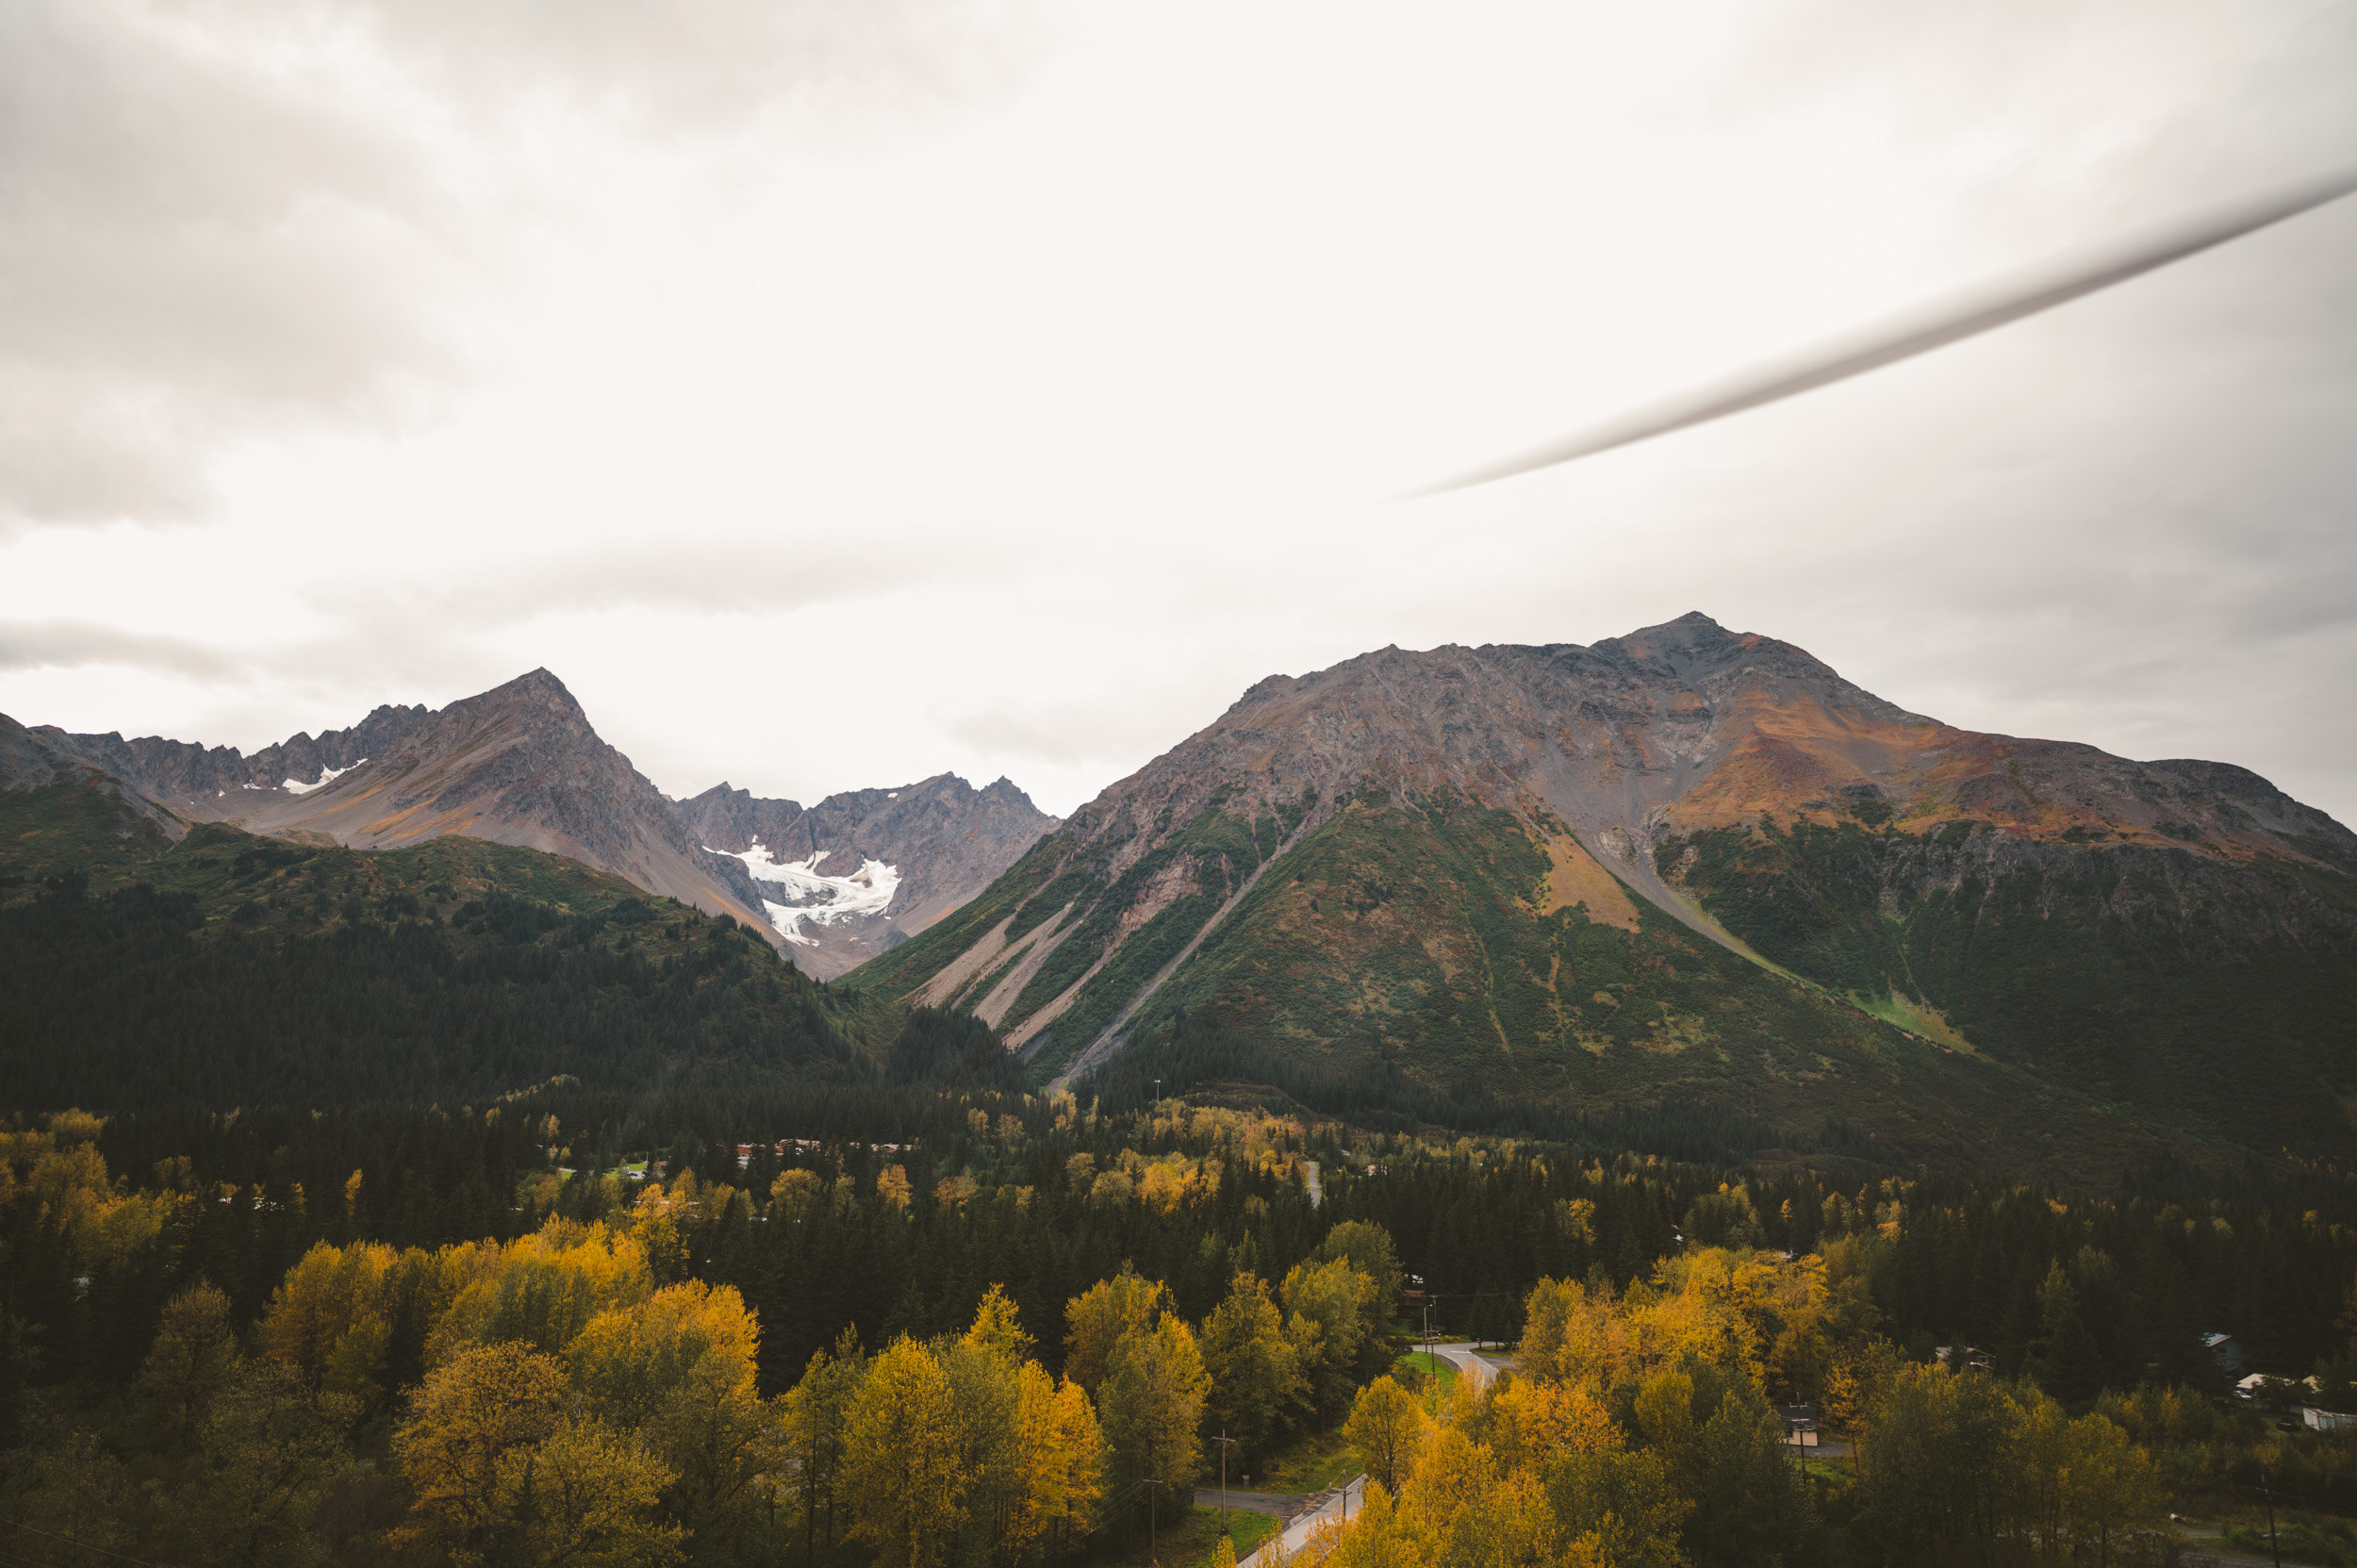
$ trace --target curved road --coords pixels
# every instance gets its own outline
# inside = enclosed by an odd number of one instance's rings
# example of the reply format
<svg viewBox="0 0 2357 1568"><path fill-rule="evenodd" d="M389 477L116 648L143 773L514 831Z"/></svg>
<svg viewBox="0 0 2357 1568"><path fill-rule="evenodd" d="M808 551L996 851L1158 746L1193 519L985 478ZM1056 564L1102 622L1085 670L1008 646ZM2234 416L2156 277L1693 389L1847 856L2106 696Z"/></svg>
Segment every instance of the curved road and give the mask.
<svg viewBox="0 0 2357 1568"><path fill-rule="evenodd" d="M1503 1367L1501 1362L1489 1360L1477 1353L1472 1341L1432 1345L1430 1348L1436 1353L1448 1359L1459 1368L1460 1372L1471 1378L1476 1389L1485 1384Z"/></svg>
<svg viewBox="0 0 2357 1568"><path fill-rule="evenodd" d="M1240 1562L1238 1568L1253 1568L1271 1545L1280 1543L1288 1556L1301 1551L1319 1524L1339 1520L1357 1510L1362 1500L1367 1478L1362 1475L1353 1478L1318 1507L1300 1514L1277 1536ZM1433 1345L1430 1349L1453 1362L1477 1387L1487 1382L1499 1369L1497 1364L1478 1355L1471 1342ZM1229 1507L1237 1507L1237 1494L1229 1494Z"/></svg>

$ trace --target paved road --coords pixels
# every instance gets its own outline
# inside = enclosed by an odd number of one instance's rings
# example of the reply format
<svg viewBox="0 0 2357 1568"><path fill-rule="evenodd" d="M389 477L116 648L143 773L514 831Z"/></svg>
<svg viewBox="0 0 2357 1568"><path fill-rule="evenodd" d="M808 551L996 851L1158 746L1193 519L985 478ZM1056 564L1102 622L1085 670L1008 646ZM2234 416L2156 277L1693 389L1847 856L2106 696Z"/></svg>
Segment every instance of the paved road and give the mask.
<svg viewBox="0 0 2357 1568"><path fill-rule="evenodd" d="M1316 1505L1292 1520L1278 1536L1274 1538L1240 1562L1239 1568L1250 1568L1262 1561L1272 1544L1280 1543L1289 1556L1300 1551L1319 1525L1355 1514L1362 1502L1366 1478L1362 1474L1340 1488L1314 1497ZM1235 1494L1230 1493L1232 1508Z"/></svg>
<svg viewBox="0 0 2357 1568"><path fill-rule="evenodd" d="M1477 1353L1472 1342L1433 1345L1430 1348L1454 1362L1463 1375L1471 1378L1476 1388L1486 1384L1502 1367L1502 1363Z"/></svg>

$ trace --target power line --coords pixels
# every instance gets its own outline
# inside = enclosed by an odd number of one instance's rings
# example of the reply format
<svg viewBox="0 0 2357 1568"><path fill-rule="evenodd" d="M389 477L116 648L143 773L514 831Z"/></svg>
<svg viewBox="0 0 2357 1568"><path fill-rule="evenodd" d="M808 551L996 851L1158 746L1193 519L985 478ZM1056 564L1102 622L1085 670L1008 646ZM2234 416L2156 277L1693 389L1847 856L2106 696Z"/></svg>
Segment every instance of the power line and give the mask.
<svg viewBox="0 0 2357 1568"><path fill-rule="evenodd" d="M87 1543L62 1536L19 1522L14 1527L72 1546L136 1565L140 1568L164 1568L149 1560L135 1558Z"/></svg>

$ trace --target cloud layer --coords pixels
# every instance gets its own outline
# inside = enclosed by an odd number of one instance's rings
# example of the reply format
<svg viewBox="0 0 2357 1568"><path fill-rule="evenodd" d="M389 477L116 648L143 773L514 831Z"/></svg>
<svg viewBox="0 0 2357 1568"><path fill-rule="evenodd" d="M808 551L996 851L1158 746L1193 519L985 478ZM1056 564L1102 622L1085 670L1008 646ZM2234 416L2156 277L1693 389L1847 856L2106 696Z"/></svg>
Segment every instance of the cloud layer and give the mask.
<svg viewBox="0 0 2357 1568"><path fill-rule="evenodd" d="M936 773L1010 774L1061 812L1217 715L1249 683L1391 643L1592 640L1692 609L1801 643L1893 701L1954 722L2250 765L2346 818L2357 817L2357 735L2324 719L2356 681L2357 214L2327 207L2038 318L1770 408L1481 491L1395 505L1407 487L1823 339L2008 268L2086 250L2357 154L2357 12L2317 6L1711 4L1669 14L1602 5L1334 6L633 3L35 0L0 17L0 708L22 719L258 745L394 701L444 702L544 663L571 684L603 731L675 794L718 779L801 798Z"/></svg>

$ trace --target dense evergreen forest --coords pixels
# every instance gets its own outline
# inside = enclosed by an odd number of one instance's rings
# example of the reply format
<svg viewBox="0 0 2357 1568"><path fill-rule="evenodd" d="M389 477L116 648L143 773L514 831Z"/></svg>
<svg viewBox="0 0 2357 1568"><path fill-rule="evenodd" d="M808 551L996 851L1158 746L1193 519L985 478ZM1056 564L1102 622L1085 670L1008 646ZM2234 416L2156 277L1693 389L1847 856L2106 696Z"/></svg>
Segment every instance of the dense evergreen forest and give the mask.
<svg viewBox="0 0 2357 1568"><path fill-rule="evenodd" d="M1551 1281L1623 1316L1689 1289L1694 1267L1721 1267L1823 1341L1770 1353L1783 1329L1756 1332L1744 1399L1806 1399L1867 1424L1872 1401L1943 1345L1986 1350L2020 1422L2072 1415L2170 1389L2174 1438L2142 1437L2159 1491L2231 1490L2256 1450L2199 1334L2232 1331L2264 1370L2345 1387L2357 1253L2348 1175L2326 1169L2147 1170L2107 1197L2052 1195L1965 1176L1843 1176L1854 1161L1702 1162L1565 1141L1371 1131L1342 1121L1167 1098L1123 1112L989 1087L877 1082L618 1096L557 1085L480 1105L20 1117L7 1138L0 1416L19 1452L5 1489L11 1519L72 1523L87 1495L159 1497L230 1440L187 1404L168 1444L151 1419L168 1361L198 1331L252 1398L295 1401L316 1461L282 1543L250 1560L440 1561L471 1549L420 1478L418 1423L432 1399L475 1397L437 1378L522 1378L552 1410L602 1411L590 1448L545 1457L585 1470L641 1450L675 1479L624 1495L614 1540L701 1561L773 1561L790 1550L863 1561L882 1542L817 1458L763 1461L804 1492L740 1478L726 1528L676 1492L686 1463L646 1395L589 1395L594 1380L656 1378L610 1345L588 1372L587 1324L673 1367L681 1344L733 1345L729 1416L790 1445L819 1375L841 1419L879 1366L915 1389L980 1378L1017 1410L1031 1397L1098 1466L1079 1500L1002 1540L968 1512L930 1562L1085 1554L1121 1541L1148 1494L1134 1412L1106 1382L1122 1333L1159 1333L1152 1355L1204 1363L1195 1420L1233 1424L1272 1451L1294 1434L1341 1429L1386 1367L1404 1286L1421 1283L1444 1332L1531 1343ZM2350 1473L2331 1441L2275 1457L2318 1506L2347 1503ZM1878 1561L1872 1522L1838 1497L1813 1501L1805 1537ZM222 1555L173 1546L172 1518L131 1509L107 1548L173 1563ZM1598 1408L1702 1353L1676 1337L1595 1384ZM1720 1118L1669 1112L1656 1141L1708 1147ZM958 1070L962 1044L946 1026L900 1069ZM1705 1421L1733 1385L1686 1366ZM997 1312L997 1362L952 1350ZM511 1367L490 1347L530 1345L545 1361ZM1343 1256L1369 1282L1316 1279ZM1202 1430L1167 1466L1202 1464ZM1089 1329L1092 1292L1116 1327ZM673 1349L646 1347L652 1312Z"/></svg>

